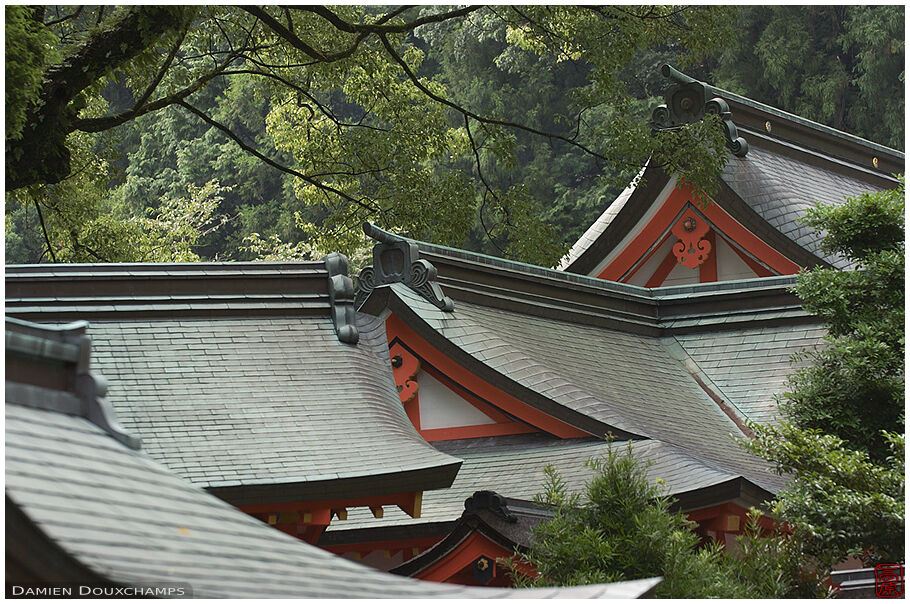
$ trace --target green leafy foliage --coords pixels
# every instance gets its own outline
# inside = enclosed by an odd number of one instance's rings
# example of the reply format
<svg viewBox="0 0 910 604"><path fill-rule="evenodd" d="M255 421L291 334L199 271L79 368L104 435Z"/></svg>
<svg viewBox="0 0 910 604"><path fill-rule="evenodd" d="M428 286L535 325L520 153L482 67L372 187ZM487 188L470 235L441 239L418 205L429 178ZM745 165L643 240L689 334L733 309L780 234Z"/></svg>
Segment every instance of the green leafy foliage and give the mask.
<svg viewBox="0 0 910 604"><path fill-rule="evenodd" d="M824 576L815 571L816 563L802 546L798 539L777 529L770 531L762 527L762 518L766 515L753 507L748 514L742 534L738 536L730 552L721 559L725 579L734 584L750 586L750 591L762 598L818 598L832 595L830 588L824 583Z"/></svg>
<svg viewBox="0 0 910 604"><path fill-rule="evenodd" d="M750 6L740 9L736 22L741 33L727 45L712 73L717 86L898 149L903 149L904 135L904 7L899 5L883 6L781 6Z"/></svg>
<svg viewBox="0 0 910 604"><path fill-rule="evenodd" d="M722 38L728 22L722 9L684 8L473 7L448 11L434 7L399 10L358 6L276 8L211 6L198 8L102 7L53 11L36 29L57 35L76 66L49 65L45 57L36 61L65 93L50 107L38 91L30 90L34 127L45 130L16 144L32 158L8 165L8 183L57 184L73 165L63 143L73 131L88 135L120 128L120 159L106 155L112 189L108 206L137 217L162 198L215 179L228 187L222 207L233 219L203 243L206 254L242 258L262 251L261 244L240 245L250 232L296 253L354 252L365 244L358 226L364 219L413 237L453 246L481 240L489 251L530 262L553 266L567 249L568 239L546 221L554 183L582 162L593 183L602 167L584 157L606 158L612 148L581 115L601 105L619 116L628 105L628 94L617 74L640 49L670 42L698 57ZM442 49L464 43L472 66L484 65L475 50L495 59L465 88L462 69ZM615 155L608 161L638 169L654 142L646 128L624 136L639 137L636 157ZM82 107L103 92L113 107L106 115L82 114ZM550 143L571 154L561 170L538 152ZM94 243L118 247L112 224ZM718 168L716 161L691 172L695 180ZM553 108L583 87L571 109ZM122 257L122 250L94 250L99 257ZM687 170L704 159L687 153L685 165ZM661 144L666 153L678 159L682 149ZM524 175L513 174L520 164L530 167ZM22 46L19 53L35 55L35 50ZM607 198L597 184L598 199Z"/></svg>
<svg viewBox="0 0 910 604"><path fill-rule="evenodd" d="M533 529L532 550L519 555L523 562L534 565L539 574L534 579L512 573L519 586L577 585L620 581L659 576L664 578L654 593L657 598L696 598L779 597L798 594L802 586L786 578L794 559L780 555L790 547L783 541L767 545L759 542L757 519L740 541L740 548L748 557L728 554L715 542L702 544L692 528L694 524L678 512L670 512L670 501L663 493L660 483L649 480L644 466L634 459L631 448L614 444L603 457L588 462L595 475L586 485L584 496L568 492L564 482L552 467L546 468L547 483L538 501L551 506L554 516Z"/></svg>
<svg viewBox="0 0 910 604"><path fill-rule="evenodd" d="M6 138L12 140L18 140L21 136L27 120L26 113L29 105L37 95L41 84L45 67L59 57L56 36L37 19L36 9L31 7L6 5L5 10L5 79L6 83L5 98L5 115Z"/></svg>
<svg viewBox="0 0 910 604"><path fill-rule="evenodd" d="M808 214L808 224L827 233L822 243L827 251L838 252L855 262L857 270L815 269L802 274L795 289L808 311L823 318L829 330L826 347L806 354L809 365L797 371L791 376L783 407L790 418L800 427L819 429L839 437L851 448L866 451L878 462L889 455L889 448L880 436L882 431L903 433L904 429L904 359L905 355L904 238L904 183L893 191L864 194L837 207L819 207Z"/></svg>
<svg viewBox="0 0 910 604"><path fill-rule="evenodd" d="M793 477L792 486L778 493L774 511L793 529L792 540L802 555L810 558L822 574L849 556L859 557L869 564L904 560L905 497L904 429L904 181L897 190L863 195L837 207L820 207L809 214L808 223L825 231L824 249L840 253L856 262L857 271L818 269L801 274L796 289L806 308L824 319L830 331L825 348L804 355L810 364L791 375L783 407L786 421L777 426L751 425L756 437L743 445L776 465L777 472Z"/></svg>
<svg viewBox="0 0 910 604"><path fill-rule="evenodd" d="M902 561L904 557L904 518L905 496L904 463L904 436L886 432L880 437L891 453L885 460L875 463L863 452L851 450L843 440L817 430L803 429L786 422L778 426L752 425L757 437L745 445L755 453L774 462L780 473L794 476L793 486L779 493L774 505L775 513L789 524L793 531L791 540L824 571L850 556L859 557L870 563Z"/></svg>
<svg viewBox="0 0 910 604"><path fill-rule="evenodd" d="M785 7L517 6L391 8L347 5L330 7L126 6L7 8L7 186L55 185L79 168L75 132L106 162L108 201L96 202L125 216L140 217L166 197L179 198L187 188L216 180L225 187L221 209L231 220L201 240L196 252L205 257L248 259L265 250L242 243L251 233L310 256L336 250L351 253L365 245L358 225L364 219L417 238L551 266L649 159L709 192L726 157L720 132L709 121L654 136L645 124L664 84L656 67L668 61L702 78L812 117L838 116L838 85L847 80L847 121L831 124L880 129L902 139L902 120L878 117L902 114L902 7L810 8L808 33L786 19ZM33 245L38 216L14 202L10 250ZM713 77L711 55L732 47ZM62 95L52 99L40 84L44 76ZM93 111L102 96L110 104L106 113ZM841 72L830 68L834 56L845 58ZM808 91L776 91L798 82ZM98 249L100 257L120 256Z"/></svg>

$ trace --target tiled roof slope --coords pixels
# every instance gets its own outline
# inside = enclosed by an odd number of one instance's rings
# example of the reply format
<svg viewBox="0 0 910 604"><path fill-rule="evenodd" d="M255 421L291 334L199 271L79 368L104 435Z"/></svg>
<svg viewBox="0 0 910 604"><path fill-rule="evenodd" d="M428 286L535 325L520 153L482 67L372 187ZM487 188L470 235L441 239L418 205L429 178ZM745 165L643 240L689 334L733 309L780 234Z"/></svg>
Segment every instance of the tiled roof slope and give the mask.
<svg viewBox="0 0 910 604"><path fill-rule="evenodd" d="M678 335L675 339L733 405L748 418L761 423L773 422L779 417L775 397L784 391L787 377L799 364L791 362L791 357L800 352L813 349L822 345L826 330L821 326L769 326L727 332Z"/></svg>
<svg viewBox="0 0 910 604"><path fill-rule="evenodd" d="M710 95L721 97L729 103L733 121L749 145L748 154L741 158L730 155L720 179L769 225L816 257L838 268L851 266L843 257L822 253L819 248L820 235L799 221L808 209L818 204L839 205L848 197L898 186L893 173L903 173L905 157L903 153L756 102L723 90L708 86ZM590 273L591 267L604 258L625 233L613 233L608 246L605 234L635 192L631 186L611 203L578 241L559 265L559 269ZM667 177L652 169L647 169L644 180L659 182ZM651 200L659 188L647 191L640 201ZM579 260L593 252L601 258ZM624 232L633 225L627 224L618 229Z"/></svg>
<svg viewBox="0 0 910 604"><path fill-rule="evenodd" d="M215 598L329 598L352 597L375 598L455 598L636 597L652 588L657 579L581 587L534 590L508 590L461 587L418 581L383 573L343 559L273 529L171 474L144 454L125 448L86 419L7 403L6 408L6 495L40 531L84 567L117 585L140 586L158 583L189 585L194 597Z"/></svg>
<svg viewBox="0 0 910 604"><path fill-rule="evenodd" d="M772 226L799 245L838 268L846 268L850 266L849 262L839 255L823 254L819 247L821 235L802 222L807 210L819 204L841 205L847 197L855 197L865 192L881 190L881 187L842 172L834 170L832 166L822 167L795 157L790 157L754 146L745 158L731 157L725 168L722 178L741 198Z"/></svg>
<svg viewBox="0 0 910 604"><path fill-rule="evenodd" d="M448 486L461 462L437 451L420 437L402 410L388 361L383 332L367 322L358 344L342 343L335 321L355 320L351 298L345 313L337 313L340 287L332 295L334 282L349 278L333 275L330 257L321 262L285 263L220 263L10 266L6 272L7 314L51 323L70 318L89 319L94 365L109 382L108 398L127 430L141 437L146 452L181 476L237 504L339 498L405 493ZM376 454L376 442L383 442L382 456Z"/></svg>
<svg viewBox="0 0 910 604"><path fill-rule="evenodd" d="M330 318L274 318L98 321L88 329L93 339L96 367L109 380L109 398L126 428L141 437L147 454L198 486L219 489L283 484L288 497L294 492L286 487L294 483L312 483L306 491L296 493L301 499L342 497L319 483L336 479L374 477L363 489L368 495L386 492L391 474L428 471L439 476L426 480L429 489L447 485L457 471L458 461L437 451L421 439L403 412L381 343L365 322L361 341L356 347L337 341ZM420 484L410 484L410 490L422 490Z"/></svg>
<svg viewBox="0 0 910 604"><path fill-rule="evenodd" d="M440 442L436 445L444 451L465 461L451 488L425 494L421 519L411 519L398 510L390 510L382 520L373 519L367 511L351 510L346 521L332 523L327 532L340 535L347 530L385 526L421 524L454 520L463 512L465 499L478 490L495 490L500 493L508 493L510 498L531 500L543 491L545 482L544 467L549 465L557 469L569 492L582 493L593 472L586 464L589 459L603 457L611 445L624 450L630 443L622 442L607 443L599 439L558 440L540 434ZM740 476L673 446L655 441L636 441L632 443L632 455L645 466L649 480L664 480L668 494L683 498L689 493L734 481Z"/></svg>
<svg viewBox="0 0 910 604"><path fill-rule="evenodd" d="M402 286L394 285L394 293L439 335L511 380L545 396L566 408L632 433L672 444L749 479L761 487L774 491L782 483L770 474L766 464L742 451L729 437L743 434L734 422L698 384L680 362L675 361L659 339L457 301L455 312L443 313Z"/></svg>

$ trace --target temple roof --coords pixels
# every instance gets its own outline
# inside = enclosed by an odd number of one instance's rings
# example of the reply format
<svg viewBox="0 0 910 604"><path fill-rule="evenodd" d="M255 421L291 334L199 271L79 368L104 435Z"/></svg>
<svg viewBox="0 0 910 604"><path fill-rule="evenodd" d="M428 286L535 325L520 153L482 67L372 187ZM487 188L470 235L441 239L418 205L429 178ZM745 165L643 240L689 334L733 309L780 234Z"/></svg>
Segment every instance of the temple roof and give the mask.
<svg viewBox="0 0 910 604"><path fill-rule="evenodd" d="M357 344L342 342L327 282L333 277L318 263L260 265L7 267L8 312L52 322L68 318L89 318L95 365L109 380L109 398L127 430L141 437L147 454L177 474L237 505L424 491L421 518L415 519L390 508L382 519L370 518L365 508L350 508L347 521L333 522L325 538L351 530L450 523L460 514L463 499L479 488L495 489L509 496L530 499L541 489L543 466L555 463L580 490L589 472L583 461L605 451L604 433L633 442L633 451L691 508L739 498L757 506L785 483L763 462L744 453L730 437L745 434L743 419L774 420L767 407L781 387L784 371L755 371L754 363L783 364L789 355L819 342L820 322L806 313L790 291L792 276L650 289L596 279L411 241L434 288L394 281L374 286L346 324L357 333ZM429 344L475 375L523 402L589 434L592 439L558 440L544 434L428 444L421 438L402 409L391 370L385 318L392 312ZM292 292L279 309L262 302L279 298L284 287Z"/></svg>
<svg viewBox="0 0 910 604"><path fill-rule="evenodd" d="M757 235L804 268L821 264L846 269L851 265L842 257L824 253L818 248L821 236L800 221L808 209L818 204L839 205L848 197L895 187L898 183L894 173L903 173L905 157L903 153L822 125L714 87L698 83L705 87L708 97L720 98L728 105L735 128L749 146L746 155L729 154L714 200ZM648 166L636 180L612 202L572 247L559 266L569 272L594 275L600 271L599 265L620 242L668 182L670 177L654 166Z"/></svg>
<svg viewBox="0 0 910 604"><path fill-rule="evenodd" d="M610 447L631 448L632 455L645 466L648 479L652 481L660 480L665 485L667 494L675 498L684 509L695 509L721 501L740 500L746 506L760 507L772 494L737 473L677 447L654 440L606 443L602 438L563 440L532 434L461 440L435 443L442 450L465 461L452 486L447 489L424 493L422 518L413 519L396 510L390 511L382 520L373 519L367 511L351 510L346 521L332 524L320 542L320 546L347 542L364 529L383 527L412 527L420 525L445 525L444 533L451 529L448 523L462 514L465 499L478 490L494 490L511 498L531 501L543 491L545 483L544 466L551 465L565 481L568 492L583 493L586 481L593 477L593 471L586 463L589 459L603 456Z"/></svg>
<svg viewBox="0 0 910 604"><path fill-rule="evenodd" d="M721 178L751 208L782 234L831 265L840 268L851 266L843 257L823 253L819 247L820 235L801 221L807 211L819 204L840 205L849 197L884 189L882 179L844 169L839 162L820 162L801 157L793 157L756 145L745 158L730 157ZM897 179L891 179L890 186L897 186Z"/></svg>
<svg viewBox="0 0 910 604"><path fill-rule="evenodd" d="M745 416L760 423L770 423L778 417L778 411L775 397L784 391L787 376L800 365L791 359L796 353L823 346L826 329L820 325L749 327L731 332L682 334L675 337L676 341L718 392Z"/></svg>
<svg viewBox="0 0 910 604"><path fill-rule="evenodd" d="M363 316L357 346L339 341L326 288L327 272L312 263L297 265L150 265L34 267L7 267L7 313L52 321L75 316L92 320L87 332L93 340L94 362L109 384L108 398L127 429L141 438L147 453L179 475L236 504L337 498L412 492L449 486L461 462L436 450L421 438L402 410L388 364L383 327ZM262 302L263 292L250 293L257 283L278 301Z"/></svg>
<svg viewBox="0 0 910 604"><path fill-rule="evenodd" d="M715 460L773 491L778 483L768 473L764 464L747 455L731 440L730 435L743 436L743 432L704 390L678 360L674 359L668 343L660 339L487 307L456 300L456 310L450 313L442 312L400 284L391 286L402 305L390 303L390 308L408 321L415 331L420 331L419 320L426 326L425 337L439 348L457 348L505 379L512 381L552 403L547 409L550 414L572 424L579 415L602 424L592 426L590 421L574 424L600 437L612 431L616 437L650 438L676 445L710 460ZM411 317L403 316L403 304L415 314Z"/></svg>
<svg viewBox="0 0 910 604"><path fill-rule="evenodd" d="M338 342L329 318L267 318L250 319L94 321L89 330L94 341L97 367L109 380L111 401L126 426L142 438L146 452L179 475L228 499L235 504L281 500L331 499L447 487L458 470L459 461L440 453L420 438L402 410L388 366L384 334L375 334L375 326L362 320L361 342L354 347Z"/></svg>
<svg viewBox="0 0 910 604"><path fill-rule="evenodd" d="M124 445L91 419L76 412L53 410L53 402L13 397L26 403L6 401L7 581L90 583L94 585L184 587L194 597L365 597L369 598L490 597L637 597L653 588L658 579L564 589L560 588L529 591L474 589L410 580L365 568L281 533L180 478L142 452ZM43 351L33 350L29 357L43 359L55 346L53 337Z"/></svg>

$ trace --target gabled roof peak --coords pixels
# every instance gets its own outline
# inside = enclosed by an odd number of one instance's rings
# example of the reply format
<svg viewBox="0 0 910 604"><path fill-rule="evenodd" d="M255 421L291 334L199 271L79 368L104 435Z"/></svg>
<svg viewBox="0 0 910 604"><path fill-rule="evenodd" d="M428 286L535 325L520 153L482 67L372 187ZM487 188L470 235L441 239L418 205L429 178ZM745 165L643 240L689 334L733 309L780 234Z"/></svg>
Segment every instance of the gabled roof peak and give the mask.
<svg viewBox="0 0 910 604"><path fill-rule="evenodd" d="M373 264L363 269L358 276L355 298L355 307L360 308L374 288L395 283L402 283L443 311L452 311L454 307L453 301L443 293L436 281L438 269L426 260L419 259L419 248L416 242L383 230L368 222L364 222L362 226L365 234L378 242L373 249Z"/></svg>

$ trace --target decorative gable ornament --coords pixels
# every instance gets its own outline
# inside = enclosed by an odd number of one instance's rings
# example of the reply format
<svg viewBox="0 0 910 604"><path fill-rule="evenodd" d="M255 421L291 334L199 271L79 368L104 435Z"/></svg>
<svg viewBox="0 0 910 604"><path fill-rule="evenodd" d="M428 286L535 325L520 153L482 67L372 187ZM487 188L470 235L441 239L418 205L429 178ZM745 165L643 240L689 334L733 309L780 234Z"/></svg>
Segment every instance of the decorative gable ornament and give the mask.
<svg viewBox="0 0 910 604"><path fill-rule="evenodd" d="M362 227L366 235L379 242L373 249L373 265L362 269L358 276L355 298L355 306L359 309L371 292L377 287L394 283L402 283L442 310L449 312L453 310L454 304L450 298L444 295L440 286L436 283L437 269L429 262L419 258L419 249L417 244L378 228L370 223L365 222Z"/></svg>
<svg viewBox="0 0 910 604"><path fill-rule="evenodd" d="M487 510L496 516L510 523L514 523L518 521L517 517L509 508L506 499L501 495L493 491L485 490L482 490L473 492L472 496L465 500L464 508L466 512L475 514L483 510Z"/></svg>
<svg viewBox="0 0 910 604"><path fill-rule="evenodd" d="M696 268L706 260L711 250L711 243L703 238L710 229L709 223L694 213L691 208L687 209L671 229L671 233L676 236L679 240L672 248L673 253L679 262L689 268Z"/></svg>
<svg viewBox="0 0 910 604"><path fill-rule="evenodd" d="M749 147L745 139L739 136L728 105L722 98L707 98L710 87L676 70L666 63L661 69L661 73L673 82L665 92L665 104L654 109L650 126L656 131L672 129L699 121L709 114L719 115L728 147L735 156L743 157L748 153Z"/></svg>
<svg viewBox="0 0 910 604"><path fill-rule="evenodd" d="M390 348L391 363L397 390L402 403L406 403L412 400L417 394L419 386L416 377L420 369L420 364L419 359L398 343L394 343Z"/></svg>

